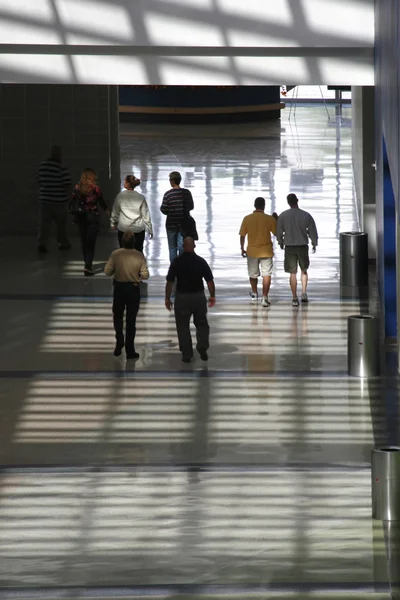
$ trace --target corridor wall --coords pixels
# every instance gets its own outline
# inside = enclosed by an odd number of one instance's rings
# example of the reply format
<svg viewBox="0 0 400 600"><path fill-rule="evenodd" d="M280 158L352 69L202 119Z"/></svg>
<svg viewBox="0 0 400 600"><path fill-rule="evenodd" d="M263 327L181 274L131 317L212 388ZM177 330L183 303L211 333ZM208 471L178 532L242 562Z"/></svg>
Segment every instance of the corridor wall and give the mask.
<svg viewBox="0 0 400 600"><path fill-rule="evenodd" d="M399 52L400 12L398 0L386 0L382 2L376 2L376 103L376 179L377 239L378 253L377 270L378 282L382 305L386 307L385 314L385 333L390 337L398 336L399 308L398 304L399 298L398 288L400 279L399 274L399 255L398 230L399 208L399 145L400 141L399 128L399 103L400 99ZM395 266L387 253L393 254L393 245L390 240L385 239L386 235L393 235L393 231L388 233L388 217L395 220L394 227L397 232L396 262ZM394 268L397 272L397 284L393 272ZM393 211L387 210L394 201ZM388 305L393 308L387 310ZM397 301L397 310L394 309Z"/></svg>

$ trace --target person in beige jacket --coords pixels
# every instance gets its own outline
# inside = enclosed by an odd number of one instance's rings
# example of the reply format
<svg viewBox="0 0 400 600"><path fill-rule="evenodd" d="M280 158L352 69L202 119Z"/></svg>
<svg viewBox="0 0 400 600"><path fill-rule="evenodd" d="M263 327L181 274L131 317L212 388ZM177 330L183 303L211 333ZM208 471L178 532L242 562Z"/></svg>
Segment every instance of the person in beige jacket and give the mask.
<svg viewBox="0 0 400 600"><path fill-rule="evenodd" d="M122 237L122 247L112 253L104 269L105 274L109 276L114 275L113 317L116 340L114 356L120 356L125 345L127 359L138 359L139 355L135 350L136 319L140 304L140 281L149 279L149 272L145 257L139 252L133 248L135 235L131 232L125 232ZM126 308L126 336L123 335L123 320Z"/></svg>
<svg viewBox="0 0 400 600"><path fill-rule="evenodd" d="M116 196L110 220L111 229L118 229L118 238L120 247L122 247L122 237L125 232L130 231L134 233L134 249L143 252L146 229L151 240L153 236L153 229L149 209L144 196L136 191L135 188L140 185L141 181L133 175L129 175L125 177L124 187L125 189Z"/></svg>

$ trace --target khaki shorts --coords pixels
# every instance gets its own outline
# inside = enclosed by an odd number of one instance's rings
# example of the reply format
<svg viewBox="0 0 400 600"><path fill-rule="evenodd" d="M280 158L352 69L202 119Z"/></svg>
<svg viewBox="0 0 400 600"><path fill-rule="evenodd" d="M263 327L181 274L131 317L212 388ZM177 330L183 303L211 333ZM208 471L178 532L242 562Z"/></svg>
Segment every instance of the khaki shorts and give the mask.
<svg viewBox="0 0 400 600"><path fill-rule="evenodd" d="M284 267L285 272L293 274L297 273L298 265L299 265L302 272L307 272L310 263L308 250L308 246L303 245L301 246L285 246Z"/></svg>
<svg viewBox="0 0 400 600"><path fill-rule="evenodd" d="M261 276L271 276L273 268L273 261L272 257L270 258L255 258L247 256L248 273L250 278L257 279L260 275L261 270Z"/></svg>

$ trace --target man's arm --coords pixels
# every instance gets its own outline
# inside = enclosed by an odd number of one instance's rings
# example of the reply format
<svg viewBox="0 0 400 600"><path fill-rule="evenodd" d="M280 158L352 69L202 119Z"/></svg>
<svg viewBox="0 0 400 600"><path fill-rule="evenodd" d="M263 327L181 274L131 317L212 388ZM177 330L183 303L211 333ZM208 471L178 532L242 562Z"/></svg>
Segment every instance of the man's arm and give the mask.
<svg viewBox="0 0 400 600"><path fill-rule="evenodd" d="M190 191L191 190L186 190L185 199L185 207L188 212L192 211L194 208L194 203L192 195Z"/></svg>
<svg viewBox="0 0 400 600"><path fill-rule="evenodd" d="M245 236L240 236L240 239L241 253L244 258L246 255L246 251L244 249L245 240Z"/></svg>
<svg viewBox="0 0 400 600"><path fill-rule="evenodd" d="M149 210L148 205L145 199L144 199L140 207L140 209L141 215L146 226L148 230L149 234L152 239L153 236L153 231L151 219Z"/></svg>
<svg viewBox="0 0 400 600"><path fill-rule="evenodd" d="M309 216L309 220L307 229L308 231L308 235L311 240L313 248L313 252L315 249L318 244L318 234L314 219L310 214Z"/></svg>
<svg viewBox="0 0 400 600"><path fill-rule="evenodd" d="M246 253L244 249L244 245L246 236L248 233L247 228L245 223L245 219L243 219L239 233L240 237L240 241L241 251L242 256L245 257L246 255Z"/></svg>
<svg viewBox="0 0 400 600"><path fill-rule="evenodd" d="M172 307L171 296L173 288L173 286L176 276L175 261L170 265L169 269L166 280L167 279L165 291L165 303L166 309L170 311Z"/></svg>
<svg viewBox="0 0 400 600"><path fill-rule="evenodd" d="M105 266L104 271L105 275L110 276L114 274L115 272L115 264L113 258L112 254Z"/></svg>
<svg viewBox="0 0 400 600"><path fill-rule="evenodd" d="M142 261L140 265L140 270L139 272L141 281L142 280L148 280L150 275L149 272L147 263L145 258L143 257Z"/></svg>
<svg viewBox="0 0 400 600"><path fill-rule="evenodd" d="M214 281L213 274L207 262L203 259L204 263L204 268L203 277L207 283L208 288L210 295L209 302L209 306L212 307L214 306L216 301L215 294L215 285Z"/></svg>
<svg viewBox="0 0 400 600"><path fill-rule="evenodd" d="M212 307L214 306L216 302L215 291L215 284L213 279L209 281L208 280L207 284L210 295L209 302L209 306Z"/></svg>
<svg viewBox="0 0 400 600"><path fill-rule="evenodd" d="M166 284L165 293L165 304L166 308L170 311L172 307L171 296L173 288L173 281L167 280Z"/></svg>
<svg viewBox="0 0 400 600"><path fill-rule="evenodd" d="M72 194L72 182L71 177L67 169L64 169L64 171L62 177L62 181L65 193L68 198L70 198Z"/></svg>
<svg viewBox="0 0 400 600"><path fill-rule="evenodd" d="M163 200L161 206L160 205L160 210L164 215L168 215L169 209L168 199L166 198L166 194L164 194Z"/></svg>
<svg viewBox="0 0 400 600"><path fill-rule="evenodd" d="M119 194L118 194L115 199L113 206L111 215L110 220L110 224L111 228L115 228L117 225L119 220L120 210L120 199Z"/></svg>
<svg viewBox="0 0 400 600"><path fill-rule="evenodd" d="M283 221L281 216L277 221L276 232L276 236L279 244L282 249L283 249L284 245L284 234Z"/></svg>
<svg viewBox="0 0 400 600"><path fill-rule="evenodd" d="M270 230L272 234L276 236L277 230L277 215L276 217L272 216L272 217L270 220ZM276 214L275 212L274 214Z"/></svg>

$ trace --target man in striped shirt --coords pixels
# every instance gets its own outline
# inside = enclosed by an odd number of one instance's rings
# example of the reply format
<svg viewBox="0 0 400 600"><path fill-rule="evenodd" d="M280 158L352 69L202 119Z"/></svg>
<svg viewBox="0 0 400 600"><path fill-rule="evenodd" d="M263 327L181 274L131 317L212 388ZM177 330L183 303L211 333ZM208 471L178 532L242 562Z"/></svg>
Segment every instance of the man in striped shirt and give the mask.
<svg viewBox="0 0 400 600"><path fill-rule="evenodd" d="M50 158L41 163L38 170L38 180L40 188L39 196L40 206L39 233L39 245L38 250L42 253L47 253L47 244L53 220L56 224L58 244L60 249L69 249L71 246L67 236L68 201L70 196L71 188L71 178L67 169L63 167L61 163L62 159L61 150L59 146L53 146Z"/></svg>
<svg viewBox="0 0 400 600"><path fill-rule="evenodd" d="M163 214L167 216L166 223L166 228L169 250L170 262L172 263L175 258L183 253L183 243L182 224L184 219L194 207L193 199L190 191L180 187L181 179L180 172L174 171L170 173L169 180L172 188L164 194L163 200L160 209Z"/></svg>

